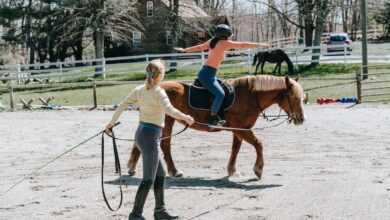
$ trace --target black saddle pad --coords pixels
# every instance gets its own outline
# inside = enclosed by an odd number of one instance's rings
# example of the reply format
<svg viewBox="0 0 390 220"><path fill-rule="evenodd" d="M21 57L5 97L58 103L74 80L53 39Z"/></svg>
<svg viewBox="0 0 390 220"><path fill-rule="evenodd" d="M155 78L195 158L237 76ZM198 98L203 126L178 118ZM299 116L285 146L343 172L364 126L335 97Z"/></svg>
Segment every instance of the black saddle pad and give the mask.
<svg viewBox="0 0 390 220"><path fill-rule="evenodd" d="M194 109L201 110L210 110L214 96L207 89L203 87L198 79L196 79L189 89L189 106ZM225 92L225 97L223 103L221 107L221 110L227 110L231 107L234 102L235 98L235 94L233 86L227 83L220 80L218 80L218 81L223 88Z"/></svg>

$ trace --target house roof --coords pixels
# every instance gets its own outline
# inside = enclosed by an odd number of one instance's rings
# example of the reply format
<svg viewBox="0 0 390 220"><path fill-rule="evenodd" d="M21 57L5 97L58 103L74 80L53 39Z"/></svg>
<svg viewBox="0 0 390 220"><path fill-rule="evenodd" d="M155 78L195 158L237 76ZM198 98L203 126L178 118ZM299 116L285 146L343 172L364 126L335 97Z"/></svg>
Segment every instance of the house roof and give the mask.
<svg viewBox="0 0 390 220"><path fill-rule="evenodd" d="M209 17L209 15L201 8L194 3L194 1L188 0L180 0L179 3L179 16L183 18L200 18ZM161 0L165 5L169 7L170 3L170 0Z"/></svg>

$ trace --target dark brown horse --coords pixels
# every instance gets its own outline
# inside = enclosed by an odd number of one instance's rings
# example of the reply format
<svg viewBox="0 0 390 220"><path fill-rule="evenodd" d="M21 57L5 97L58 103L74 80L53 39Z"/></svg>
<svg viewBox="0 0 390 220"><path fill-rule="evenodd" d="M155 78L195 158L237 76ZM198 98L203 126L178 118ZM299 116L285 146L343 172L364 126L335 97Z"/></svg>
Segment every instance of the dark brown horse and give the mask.
<svg viewBox="0 0 390 220"><path fill-rule="evenodd" d="M236 96L235 102L231 108L225 113L226 127L242 128L249 129L255 125L260 113L273 104L278 104L289 116L292 122L297 125L303 123L304 119L303 101L304 97L303 89L296 81L286 77L279 77L264 75L259 76L248 76L227 81L235 88ZM236 129L233 133L233 140L232 149L227 169L229 177L236 172L236 160L243 140L254 146L256 153L256 161L253 169L257 177L261 178L264 164L263 155L263 143L255 135L252 130L241 131ZM161 85L166 91L173 105L181 111L194 117L196 122L206 123L209 115L209 111L202 111L191 109L188 104L188 98L189 85L177 82L164 82ZM171 152L171 138L162 141L161 146L167 166L169 175L178 177L183 175L175 166ZM140 153L136 147L133 147L128 164L129 174L134 174L136 166ZM170 136L175 121L172 117L166 116L165 125L162 136ZM210 132L209 127L195 122L191 127L193 129Z"/></svg>

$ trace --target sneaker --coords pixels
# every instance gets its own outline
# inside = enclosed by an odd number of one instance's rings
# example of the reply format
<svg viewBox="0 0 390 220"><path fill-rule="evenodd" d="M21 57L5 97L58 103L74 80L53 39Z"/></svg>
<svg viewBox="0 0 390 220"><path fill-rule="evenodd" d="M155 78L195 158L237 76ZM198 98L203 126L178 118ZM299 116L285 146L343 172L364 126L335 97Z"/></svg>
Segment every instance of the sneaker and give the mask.
<svg viewBox="0 0 390 220"><path fill-rule="evenodd" d="M217 115L211 115L209 119L208 124L214 126L223 126L226 122L226 121L222 119Z"/></svg>

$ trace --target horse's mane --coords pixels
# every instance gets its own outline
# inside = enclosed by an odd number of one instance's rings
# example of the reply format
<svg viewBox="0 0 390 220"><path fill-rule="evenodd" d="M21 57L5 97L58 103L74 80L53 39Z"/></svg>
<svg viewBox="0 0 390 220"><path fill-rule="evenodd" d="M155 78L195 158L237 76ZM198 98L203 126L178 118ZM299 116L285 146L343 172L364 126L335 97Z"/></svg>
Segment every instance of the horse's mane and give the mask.
<svg viewBox="0 0 390 220"><path fill-rule="evenodd" d="M268 91L286 89L286 82L284 77L279 77L268 75L260 75L258 76L247 76L234 79L230 82L234 85L234 87L242 86L246 86L252 91Z"/></svg>
<svg viewBox="0 0 390 220"><path fill-rule="evenodd" d="M268 75L259 75L257 76L248 76L242 77L235 79L230 80L229 82L235 87L245 86L249 88L250 91L265 91L282 90L287 88L286 81L285 77L280 77ZM294 80L290 78L290 81L293 86L294 93L299 96L303 95L303 90L301 86Z"/></svg>

